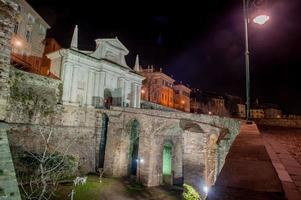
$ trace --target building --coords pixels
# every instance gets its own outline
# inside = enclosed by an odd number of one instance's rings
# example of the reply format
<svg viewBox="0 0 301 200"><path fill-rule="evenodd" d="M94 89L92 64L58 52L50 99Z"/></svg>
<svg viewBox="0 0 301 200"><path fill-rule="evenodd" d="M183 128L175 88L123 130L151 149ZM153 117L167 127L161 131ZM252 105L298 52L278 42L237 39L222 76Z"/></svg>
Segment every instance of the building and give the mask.
<svg viewBox="0 0 301 200"><path fill-rule="evenodd" d="M264 118L265 117L264 110L261 108L252 108L254 109L250 109L250 114L252 119L260 118Z"/></svg>
<svg viewBox="0 0 301 200"><path fill-rule="evenodd" d="M151 102L172 108L174 108L174 92L173 85L175 81L174 79L162 72L162 68L158 71L157 71L151 66L146 69L140 68L139 71L140 74L146 78L143 82L142 91L142 98L143 100ZM136 62L137 70L139 65L137 64L138 62L138 56Z"/></svg>
<svg viewBox="0 0 301 200"><path fill-rule="evenodd" d="M237 103L237 111L238 109L237 116L240 118L246 118L246 105L244 104L239 103L238 105Z"/></svg>
<svg viewBox="0 0 301 200"><path fill-rule="evenodd" d="M42 75L46 75L52 77L57 77L54 74L50 73L50 68L51 64L50 59L48 59L46 55L52 52L54 52L62 48L60 44L53 38L46 38L43 42L45 46L42 60L40 74Z"/></svg>
<svg viewBox="0 0 301 200"><path fill-rule="evenodd" d="M51 28L36 11L24 0L11 0L18 4L18 8L19 14L17 20L17 22L14 27L14 33L12 37L12 53L11 60L12 64L18 68L28 71L41 74L41 64L45 45L43 42L46 36L47 29Z"/></svg>
<svg viewBox="0 0 301 200"><path fill-rule="evenodd" d="M141 87L144 77L140 75L126 64L125 57L130 51L116 38L102 39L96 39L96 49L93 51L78 50L78 29L76 25L72 38L71 47L67 49L61 49L46 55L51 61L50 73L59 78L63 81L63 91L62 98L63 104L68 104L91 107L89 106L98 107L108 105L140 108Z"/></svg>
<svg viewBox="0 0 301 200"><path fill-rule="evenodd" d="M280 109L276 108L265 108L264 111L264 117L267 118L281 118L282 116L282 111Z"/></svg>
<svg viewBox="0 0 301 200"><path fill-rule="evenodd" d="M268 103L264 103L262 107L263 107L264 111L264 117L267 118L282 118L283 114L282 116L282 111L279 106L279 105Z"/></svg>
<svg viewBox="0 0 301 200"><path fill-rule="evenodd" d="M200 113L205 114L225 116L229 116L227 115L229 114L225 106L225 99L223 95L208 91L202 91L198 89L194 89L191 95L195 102L199 102L199 106L195 103L193 103L194 106L198 106L199 108L197 112ZM195 112L195 110L192 111Z"/></svg>
<svg viewBox="0 0 301 200"><path fill-rule="evenodd" d="M198 102L196 98L191 98L190 103L190 112L193 113L201 113L201 103L199 101Z"/></svg>
<svg viewBox="0 0 301 200"><path fill-rule="evenodd" d="M185 112L190 112L190 95L191 89L190 89L184 85L180 83L181 84L176 84L173 86L174 92L174 108L181 110Z"/></svg>

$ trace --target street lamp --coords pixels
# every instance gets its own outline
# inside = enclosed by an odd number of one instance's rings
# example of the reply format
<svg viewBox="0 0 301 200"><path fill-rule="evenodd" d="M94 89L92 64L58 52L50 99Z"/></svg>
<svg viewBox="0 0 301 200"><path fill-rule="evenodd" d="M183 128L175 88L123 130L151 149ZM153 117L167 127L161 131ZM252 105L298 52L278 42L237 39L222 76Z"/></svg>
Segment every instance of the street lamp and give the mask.
<svg viewBox="0 0 301 200"><path fill-rule="evenodd" d="M250 107L251 100L250 99L250 82L249 57L250 52L249 51L248 32L248 25L249 21L248 12L249 4L251 0L243 0L244 19L245 39L245 55L246 75L246 119L248 124L251 124ZM258 24L261 25L265 24L269 19L269 16L265 15L259 15L253 19L253 22Z"/></svg>
<svg viewBox="0 0 301 200"><path fill-rule="evenodd" d="M261 25L265 24L270 18L268 15L260 15L258 16L253 19L254 24L255 23Z"/></svg>

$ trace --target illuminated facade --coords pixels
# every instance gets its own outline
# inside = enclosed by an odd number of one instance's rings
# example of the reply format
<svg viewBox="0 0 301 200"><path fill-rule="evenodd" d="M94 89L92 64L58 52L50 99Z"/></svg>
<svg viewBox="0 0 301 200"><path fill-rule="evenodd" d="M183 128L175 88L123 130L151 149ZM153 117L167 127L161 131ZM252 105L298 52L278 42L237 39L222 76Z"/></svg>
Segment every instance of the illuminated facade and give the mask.
<svg viewBox="0 0 301 200"><path fill-rule="evenodd" d="M255 119L258 118L264 118L265 114L264 116L264 110L260 108L255 108L250 110L251 118Z"/></svg>
<svg viewBox="0 0 301 200"><path fill-rule="evenodd" d="M190 94L191 90L189 88L182 84L177 84L173 86L174 90L174 108L187 112L190 112Z"/></svg>
<svg viewBox="0 0 301 200"><path fill-rule="evenodd" d="M146 69L142 69L142 67L139 71L140 74L145 77L142 88L142 100L148 101L172 108L174 107L174 94L173 85L175 81L175 80L170 77L162 72L162 70L158 71L155 71L153 67L149 67Z"/></svg>
<svg viewBox="0 0 301 200"><path fill-rule="evenodd" d="M62 98L63 104L66 104L91 107L99 107L112 105L116 106L140 108L141 89L142 81L144 77L140 75L133 69L128 66L125 60L125 56L130 52L117 38L101 39L95 39L96 47L95 51L78 50L78 29L76 25L74 32L70 48L66 49L61 49L46 55L51 61L50 73L61 79L63 82L63 93Z"/></svg>
<svg viewBox="0 0 301 200"><path fill-rule="evenodd" d="M17 22L14 27L14 33L12 39L12 55L11 57L13 65L26 71L37 73L41 74L41 68L40 68L42 60L45 45L43 42L46 36L47 29L51 28L36 11L24 0L12 0L18 4L18 10L19 14L17 20Z"/></svg>

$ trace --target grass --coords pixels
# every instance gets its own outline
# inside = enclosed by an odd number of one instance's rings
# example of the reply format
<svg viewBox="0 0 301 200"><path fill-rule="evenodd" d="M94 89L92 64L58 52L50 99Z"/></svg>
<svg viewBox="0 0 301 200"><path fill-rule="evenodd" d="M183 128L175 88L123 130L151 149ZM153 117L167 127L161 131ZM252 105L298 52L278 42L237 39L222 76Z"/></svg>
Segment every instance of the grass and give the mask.
<svg viewBox="0 0 301 200"><path fill-rule="evenodd" d="M75 189L75 196L74 200L99 200L103 199L110 200L122 199L153 200L176 200L181 199L182 190L177 188L171 187L156 187L148 188L138 183L134 180L126 178L102 178L102 183L99 183L99 178L94 175L88 175L87 184L78 186ZM52 200L70 200L70 194L73 188L72 183L61 184Z"/></svg>
<svg viewBox="0 0 301 200"><path fill-rule="evenodd" d="M75 188L75 200L99 200L101 192L107 187L110 187L116 180L113 178L102 178L102 183L99 182L99 178L96 176L88 176L88 178L86 184L77 186ZM67 183L69 184L64 184L60 186L56 194L52 199L55 200L65 200L70 199L70 194L72 190L73 186L71 183Z"/></svg>

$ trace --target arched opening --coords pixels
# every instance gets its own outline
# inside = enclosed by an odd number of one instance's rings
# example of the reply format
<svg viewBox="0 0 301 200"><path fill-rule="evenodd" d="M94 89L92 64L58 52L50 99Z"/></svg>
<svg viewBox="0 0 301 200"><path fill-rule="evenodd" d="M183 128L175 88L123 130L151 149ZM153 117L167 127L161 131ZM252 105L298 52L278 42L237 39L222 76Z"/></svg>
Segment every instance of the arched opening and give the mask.
<svg viewBox="0 0 301 200"><path fill-rule="evenodd" d="M136 176L137 174L137 169L138 161L137 163L138 157L139 143L140 125L138 121L136 120L135 120L131 123L130 132L130 153L129 151L130 157L130 175L132 175Z"/></svg>
<svg viewBox="0 0 301 200"><path fill-rule="evenodd" d="M107 108L111 106L113 102L113 99L112 94L110 90L106 88L104 91L104 106Z"/></svg>
<svg viewBox="0 0 301 200"><path fill-rule="evenodd" d="M168 142L169 143L165 143L163 147L163 160L162 164L163 164L162 168L163 172L163 183L172 185L173 180L172 163L172 144Z"/></svg>
<svg viewBox="0 0 301 200"><path fill-rule="evenodd" d="M103 168L104 166L105 153L107 137L108 127L109 118L108 117L106 114L102 114L101 127L100 131L100 135L99 152L99 164L98 168Z"/></svg>

